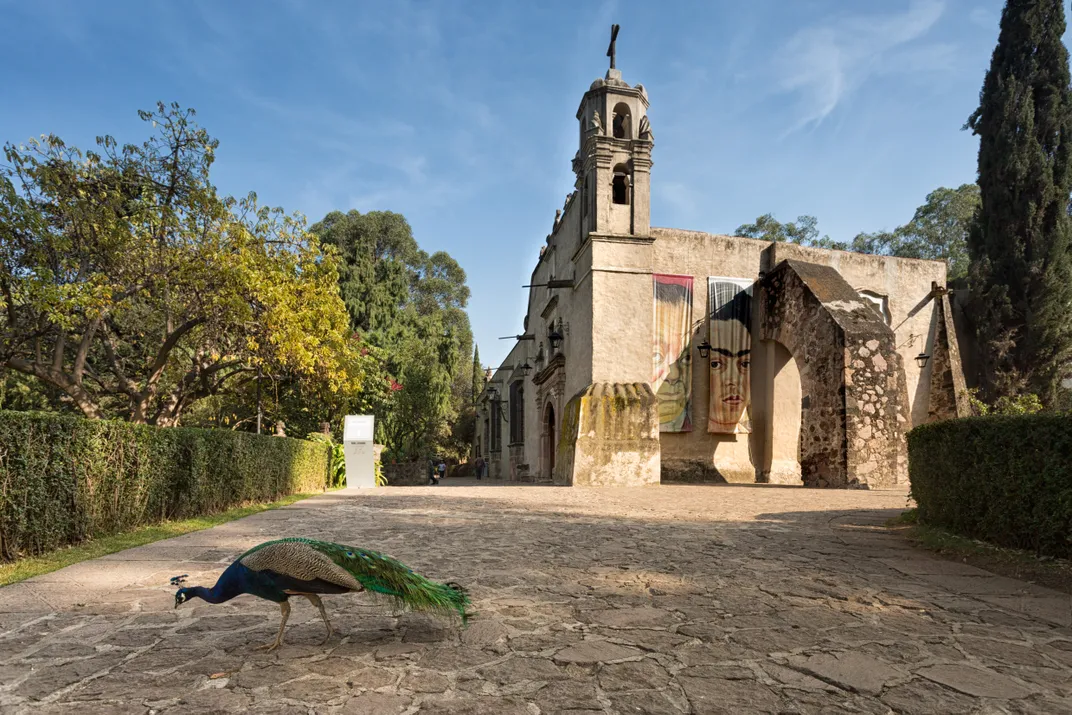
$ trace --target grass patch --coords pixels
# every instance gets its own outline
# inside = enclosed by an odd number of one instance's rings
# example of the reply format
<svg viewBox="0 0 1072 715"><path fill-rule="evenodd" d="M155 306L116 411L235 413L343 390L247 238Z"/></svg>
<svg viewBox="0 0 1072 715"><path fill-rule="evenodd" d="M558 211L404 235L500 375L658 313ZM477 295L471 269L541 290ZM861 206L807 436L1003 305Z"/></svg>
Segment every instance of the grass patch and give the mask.
<svg viewBox="0 0 1072 715"><path fill-rule="evenodd" d="M60 549L43 555L24 558L12 563L0 564L0 587L25 580L32 577L52 572L73 564L165 539L205 529L268 510L273 510L322 493L317 492L290 495L273 502L252 504L213 514L177 521L165 522L109 536L97 538L78 545Z"/></svg>
<svg viewBox="0 0 1072 715"><path fill-rule="evenodd" d="M916 546L926 550L943 559L965 563L1001 575L1072 594L1072 561L1047 557L1039 557L1028 551L997 546L987 542L960 536L940 528L918 523L917 510L911 509L889 520L886 525L899 533Z"/></svg>

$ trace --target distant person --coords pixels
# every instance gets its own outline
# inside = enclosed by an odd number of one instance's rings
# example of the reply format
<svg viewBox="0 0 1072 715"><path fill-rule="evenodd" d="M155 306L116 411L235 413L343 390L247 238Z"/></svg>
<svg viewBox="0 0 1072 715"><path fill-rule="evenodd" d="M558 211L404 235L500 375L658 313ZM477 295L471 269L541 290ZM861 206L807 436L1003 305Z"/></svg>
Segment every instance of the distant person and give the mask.
<svg viewBox="0 0 1072 715"><path fill-rule="evenodd" d="M434 460L430 459L429 462L429 485L438 485L438 469L436 465Z"/></svg>
<svg viewBox="0 0 1072 715"><path fill-rule="evenodd" d="M447 467L445 461L441 459L438 466L439 479L445 478L446 471Z"/></svg>
<svg viewBox="0 0 1072 715"><path fill-rule="evenodd" d="M477 480L481 480L485 463L482 457L478 457L475 463L475 472Z"/></svg>

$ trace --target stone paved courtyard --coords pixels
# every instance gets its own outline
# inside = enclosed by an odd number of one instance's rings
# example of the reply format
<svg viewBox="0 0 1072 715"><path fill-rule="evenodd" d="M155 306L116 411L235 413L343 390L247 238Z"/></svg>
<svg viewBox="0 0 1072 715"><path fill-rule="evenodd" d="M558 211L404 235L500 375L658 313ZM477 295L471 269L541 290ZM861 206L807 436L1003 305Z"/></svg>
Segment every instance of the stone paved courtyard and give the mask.
<svg viewBox="0 0 1072 715"><path fill-rule="evenodd" d="M880 526L907 504L905 492L824 491L787 488L666 486L635 490L446 485L331 494L214 528L88 562L0 590L0 708L3 712L112 713L195 713L252 711L278 713L787 713L1072 713L1072 605L1068 596L966 566L929 558ZM296 599L285 646L269 655L251 648L273 638L279 619L276 605L244 596L219 607L196 601L175 611L169 577L188 572L190 584L211 584L230 559L252 544L286 535L302 535L383 550L435 578L468 584L479 615L461 633L421 614L396 615L361 594L325 598L339 635L322 648L323 628L313 607Z"/></svg>

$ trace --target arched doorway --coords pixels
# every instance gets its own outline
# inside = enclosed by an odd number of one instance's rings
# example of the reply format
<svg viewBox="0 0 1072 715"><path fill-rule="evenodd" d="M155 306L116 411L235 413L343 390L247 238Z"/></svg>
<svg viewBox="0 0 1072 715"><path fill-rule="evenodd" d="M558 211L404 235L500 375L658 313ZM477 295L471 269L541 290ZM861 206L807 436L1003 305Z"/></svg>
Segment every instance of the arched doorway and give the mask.
<svg viewBox="0 0 1072 715"><path fill-rule="evenodd" d="M785 346L775 340L773 344L773 392L770 441L771 459L768 481L781 484L799 484L801 479L800 456L800 430L802 415L802 390L799 368L793 356Z"/></svg>
<svg viewBox="0 0 1072 715"><path fill-rule="evenodd" d="M552 403L547 403L545 410L543 422L542 438L543 450L542 448L543 478L546 480L552 480L554 472L556 451L556 432L555 413Z"/></svg>

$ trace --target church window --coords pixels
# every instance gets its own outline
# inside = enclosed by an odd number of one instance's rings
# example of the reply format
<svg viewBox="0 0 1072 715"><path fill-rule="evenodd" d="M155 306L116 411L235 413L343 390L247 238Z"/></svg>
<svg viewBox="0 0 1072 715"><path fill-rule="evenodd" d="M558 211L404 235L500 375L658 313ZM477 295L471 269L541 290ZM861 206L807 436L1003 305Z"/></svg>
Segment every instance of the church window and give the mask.
<svg viewBox="0 0 1072 715"><path fill-rule="evenodd" d="M492 401L491 417L490 422L491 431L490 438L490 452L501 452L501 431L502 409L502 401L497 399Z"/></svg>
<svg viewBox="0 0 1072 715"><path fill-rule="evenodd" d="M510 396L509 405L510 413L509 417L510 431L510 440L511 444L516 444L523 443L524 439L524 389L521 381L514 381L510 387Z"/></svg>
<svg viewBox="0 0 1072 715"><path fill-rule="evenodd" d="M631 117L628 105L624 103L620 103L614 107L613 122L613 137L621 139L632 139L631 124Z"/></svg>
<svg viewBox="0 0 1072 715"><path fill-rule="evenodd" d="M612 200L614 204L629 204L630 184L630 179L628 169L623 163L614 168L612 187Z"/></svg>

